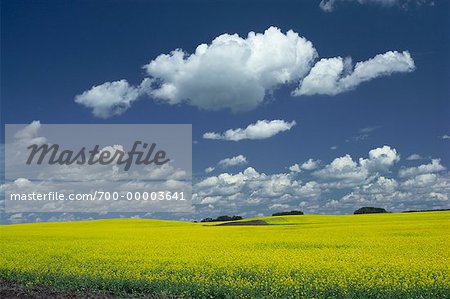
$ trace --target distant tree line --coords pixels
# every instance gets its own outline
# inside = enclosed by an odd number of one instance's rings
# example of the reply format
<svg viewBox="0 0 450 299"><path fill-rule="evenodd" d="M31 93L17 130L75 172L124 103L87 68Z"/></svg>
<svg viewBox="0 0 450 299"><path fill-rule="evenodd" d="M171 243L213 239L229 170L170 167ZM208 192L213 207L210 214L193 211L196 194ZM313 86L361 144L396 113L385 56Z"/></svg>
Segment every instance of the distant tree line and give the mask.
<svg viewBox="0 0 450 299"><path fill-rule="evenodd" d="M216 218L210 218L210 217L202 219L200 222L213 222L230 221L234 221L241 220L244 218L240 216L233 216L231 217L227 215L223 215Z"/></svg>
<svg viewBox="0 0 450 299"><path fill-rule="evenodd" d="M293 210L291 211L281 212L273 213L272 216L279 216L296 215L304 215L303 211Z"/></svg>
<svg viewBox="0 0 450 299"><path fill-rule="evenodd" d="M403 213L407 213L424 212L431 212L446 211L450 211L450 209L427 209L423 210L413 210L403 211Z"/></svg>
<svg viewBox="0 0 450 299"><path fill-rule="evenodd" d="M385 213L390 213L386 209L382 208L374 207L362 207L356 210L355 210L353 214L364 214ZM231 217L227 215L223 215L216 218L210 218L210 217L202 219L200 222L215 222L234 221L241 220L244 218L240 216L233 216ZM293 211L288 211L273 213L272 216L279 216L300 215L304 215L304 211L295 210L291 210ZM421 212L442 211L446 211L450 210L450 209L437 209L433 210L418 210L404 211L404 213L413 212Z"/></svg>

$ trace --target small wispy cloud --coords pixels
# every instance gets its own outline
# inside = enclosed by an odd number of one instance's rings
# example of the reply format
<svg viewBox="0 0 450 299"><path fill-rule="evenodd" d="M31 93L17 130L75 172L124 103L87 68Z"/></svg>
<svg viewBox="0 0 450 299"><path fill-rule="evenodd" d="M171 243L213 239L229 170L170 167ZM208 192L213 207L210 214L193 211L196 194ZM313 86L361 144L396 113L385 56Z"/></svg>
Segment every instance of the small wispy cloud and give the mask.
<svg viewBox="0 0 450 299"><path fill-rule="evenodd" d="M413 153L415 154L412 154L406 158L406 160L410 160L411 161L416 160L420 160L424 159L421 155L417 154Z"/></svg>
<svg viewBox="0 0 450 299"><path fill-rule="evenodd" d="M366 127L359 130L359 133L365 134L370 133L380 128L380 126L373 126L369 127Z"/></svg>
<svg viewBox="0 0 450 299"><path fill-rule="evenodd" d="M205 172L206 173L210 173L215 170L215 167L208 167L204 170Z"/></svg>
<svg viewBox="0 0 450 299"><path fill-rule="evenodd" d="M434 6L434 0L322 0L319 5L322 10L326 12L330 12L334 11L338 3L343 2L353 3L357 3L361 5L376 5L384 7L397 7L401 9L407 9L413 5L419 6L423 5L427 5Z"/></svg>
<svg viewBox="0 0 450 299"><path fill-rule="evenodd" d="M369 126L371 127L366 127L359 130L358 131L359 134L351 137L350 138L345 141L347 142L357 142L362 141L368 139L373 132L380 128L380 126Z"/></svg>
<svg viewBox="0 0 450 299"><path fill-rule="evenodd" d="M290 130L293 126L297 125L295 121L289 122L282 120L259 120L255 123L249 125L245 128L229 129L223 133L209 132L204 133L203 136L204 139L220 140L233 141L238 141L248 139L253 140L262 139L266 139L276 135L282 132Z"/></svg>
<svg viewBox="0 0 450 299"><path fill-rule="evenodd" d="M218 166L225 168L242 165L248 164L247 158L246 157L242 155L238 155L230 158L226 158L218 162Z"/></svg>

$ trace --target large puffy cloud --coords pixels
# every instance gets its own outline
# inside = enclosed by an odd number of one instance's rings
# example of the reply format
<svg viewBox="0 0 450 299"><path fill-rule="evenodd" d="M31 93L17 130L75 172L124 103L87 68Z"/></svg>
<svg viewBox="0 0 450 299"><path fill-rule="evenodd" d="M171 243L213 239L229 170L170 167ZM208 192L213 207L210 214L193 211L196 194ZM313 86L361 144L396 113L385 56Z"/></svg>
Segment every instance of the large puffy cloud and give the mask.
<svg viewBox="0 0 450 299"><path fill-rule="evenodd" d="M321 60L312 68L318 57L317 52L312 43L292 30L284 33L278 28L270 27L263 33L249 32L245 38L235 34L223 34L215 38L211 43L198 45L194 53L188 53L179 48L167 54L161 54L144 66L147 76L138 86L131 85L125 80L104 83L97 85L75 97L76 102L91 109L95 116L104 118L123 113L140 97L147 96L156 101L172 105L184 103L203 109L211 110L228 109L234 111L244 111L253 109L262 104L267 95L280 86L301 83L298 89L293 92L294 95L308 95L320 93L334 94L357 87L359 83L396 72L413 71L414 63L408 52L389 52L358 64L352 73L350 59L343 59L339 57Z"/></svg>
<svg viewBox="0 0 450 299"><path fill-rule="evenodd" d="M447 169L440 163L440 159L432 159L431 163L427 164L423 164L417 167L403 168L399 170L399 177L410 177L425 174L439 172Z"/></svg>
<svg viewBox="0 0 450 299"><path fill-rule="evenodd" d="M332 12L335 8L337 3L342 2L355 2L361 4L370 4L382 6L387 7L391 7L396 6L405 8L412 4L420 5L425 4L433 4L433 0L322 0L319 5L322 10L326 12Z"/></svg>
<svg viewBox="0 0 450 299"><path fill-rule="evenodd" d="M228 141L238 141L246 139L264 139L269 138L279 133L290 130L296 123L295 121L289 122L282 120L259 120L255 123L249 125L245 128L230 129L222 133L208 132L203 135L203 139L227 140Z"/></svg>
<svg viewBox="0 0 450 299"><path fill-rule="evenodd" d="M237 35L223 34L214 39L210 45L204 44L199 45L194 53L189 55L181 50L176 50L167 55L162 54L143 67L150 77L157 78L160 83L158 87L152 89L150 93L153 97L172 103L178 103L184 101L201 108L214 110L228 108L234 111L251 110L263 102L265 94L279 85L297 81L306 74L317 55L312 43L291 30L285 34L275 27L271 27L262 34L250 32L245 39Z"/></svg>
<svg viewBox="0 0 450 299"><path fill-rule="evenodd" d="M369 81L378 77L385 76L400 72L412 72L415 68L414 61L408 51L400 52L394 51L390 51L383 54L380 54L371 59L357 63L352 71L351 60L340 57L322 59L316 63L307 76L301 81L300 86L292 93L297 96L304 95L312 95L317 94L334 95L354 89L360 84L364 82Z"/></svg>

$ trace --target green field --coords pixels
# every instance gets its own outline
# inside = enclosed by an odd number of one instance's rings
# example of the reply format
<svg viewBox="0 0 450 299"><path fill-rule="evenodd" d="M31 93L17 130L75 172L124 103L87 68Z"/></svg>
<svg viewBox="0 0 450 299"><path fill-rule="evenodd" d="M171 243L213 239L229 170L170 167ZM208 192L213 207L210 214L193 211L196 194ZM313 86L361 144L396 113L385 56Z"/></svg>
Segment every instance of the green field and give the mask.
<svg viewBox="0 0 450 299"><path fill-rule="evenodd" d="M428 212L363 215L331 216L314 215L258 218L267 221L269 225L259 226L206 226L200 223L134 219L6 225L0 227L1 238L0 277L3 281L14 281L26 285L46 285L65 290L101 290L120 295L146 294L158 297L207 298L434 298L450 298L450 212Z"/></svg>

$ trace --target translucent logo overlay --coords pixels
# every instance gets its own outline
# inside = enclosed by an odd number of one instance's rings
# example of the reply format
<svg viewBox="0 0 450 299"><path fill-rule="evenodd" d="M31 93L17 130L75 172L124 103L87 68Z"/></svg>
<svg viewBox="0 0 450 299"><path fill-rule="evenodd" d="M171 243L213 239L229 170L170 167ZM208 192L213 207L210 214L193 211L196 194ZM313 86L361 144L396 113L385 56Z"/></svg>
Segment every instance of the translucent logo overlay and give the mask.
<svg viewBox="0 0 450 299"><path fill-rule="evenodd" d="M93 212L97 213L114 212L191 212L192 182L192 132L191 125L86 125L50 125L34 122L30 124L6 124L5 139L5 185L3 186L6 212Z"/></svg>

